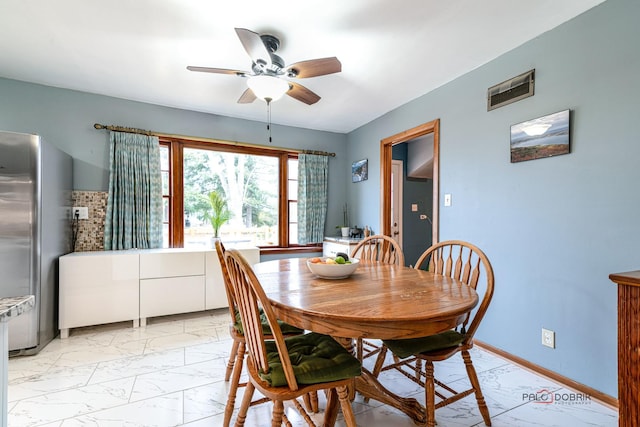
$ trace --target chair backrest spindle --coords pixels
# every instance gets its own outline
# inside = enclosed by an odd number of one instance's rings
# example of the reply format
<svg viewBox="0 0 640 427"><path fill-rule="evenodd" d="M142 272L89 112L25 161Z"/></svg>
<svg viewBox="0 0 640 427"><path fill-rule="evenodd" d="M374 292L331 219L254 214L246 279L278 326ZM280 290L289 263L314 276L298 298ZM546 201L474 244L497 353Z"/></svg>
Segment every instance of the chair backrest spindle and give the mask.
<svg viewBox="0 0 640 427"><path fill-rule="evenodd" d="M351 253L351 257L366 261L379 262L386 264L394 264L404 266L405 262L404 255L400 247L395 240L388 236L382 235L374 235L367 237L358 243Z"/></svg>

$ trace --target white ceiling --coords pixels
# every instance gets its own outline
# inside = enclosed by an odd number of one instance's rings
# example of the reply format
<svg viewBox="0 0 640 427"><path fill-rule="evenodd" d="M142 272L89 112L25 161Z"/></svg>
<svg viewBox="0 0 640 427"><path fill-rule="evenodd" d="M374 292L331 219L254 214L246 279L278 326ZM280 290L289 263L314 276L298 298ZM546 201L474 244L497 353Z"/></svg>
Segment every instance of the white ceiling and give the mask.
<svg viewBox="0 0 640 427"><path fill-rule="evenodd" d="M300 1L124 0L0 0L0 76L25 81L185 109L261 121L266 121L266 104L260 100L248 105L235 103L246 88L246 80L235 76L199 73L186 70L187 65L250 70L251 62L234 31L235 26L276 35L282 40L278 54L288 63L336 55L342 63L341 73L297 81L323 98L311 107L287 96L272 104L272 122L279 124L345 133L365 124L389 111L470 71L602 2L598 0L311 0ZM136 127L138 123L113 123L119 125Z"/></svg>

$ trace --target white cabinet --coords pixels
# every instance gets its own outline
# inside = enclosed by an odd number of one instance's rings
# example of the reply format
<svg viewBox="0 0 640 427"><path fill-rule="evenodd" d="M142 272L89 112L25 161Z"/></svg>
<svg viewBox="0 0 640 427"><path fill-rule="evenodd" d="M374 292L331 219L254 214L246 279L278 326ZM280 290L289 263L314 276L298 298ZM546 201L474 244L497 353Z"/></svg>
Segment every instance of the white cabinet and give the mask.
<svg viewBox="0 0 640 427"><path fill-rule="evenodd" d="M133 321L136 327L139 317L139 258L137 253L128 251L120 251L116 253L111 252L102 256L95 256L93 252L67 254L59 258L59 279L60 287L59 310L59 326L62 338L67 338L69 328L124 321Z"/></svg>
<svg viewBox="0 0 640 427"><path fill-rule="evenodd" d="M338 252L343 252L350 256L355 246L362 240L358 238L349 238L329 237L325 237L323 244L323 256L328 257L335 257Z"/></svg>
<svg viewBox="0 0 640 427"><path fill-rule="evenodd" d="M80 252L61 256L59 260L59 326L62 338L67 338L70 328L132 320L134 327L146 325L146 319L151 317L228 307L227 298L218 257L214 250L176 249ZM258 247L243 247L238 249L252 266L260 261L260 252Z"/></svg>
<svg viewBox="0 0 640 427"><path fill-rule="evenodd" d="M223 284L222 288L218 285L223 280L221 268L218 257L215 251L208 251L205 255L205 267L206 271L205 278L205 310L214 309L228 306L228 302L225 289Z"/></svg>
<svg viewBox="0 0 640 427"><path fill-rule="evenodd" d="M207 251L205 254L205 309L207 310L225 307L228 307L228 300L226 295L226 291L224 287L221 268L218 257L215 251ZM260 262L260 252L258 247L238 247L236 248L247 261L252 266Z"/></svg>
<svg viewBox="0 0 640 427"><path fill-rule="evenodd" d="M142 326L146 325L146 318L150 317L188 312L201 311L205 309L205 251L187 251L175 249L161 252L140 252L140 316Z"/></svg>

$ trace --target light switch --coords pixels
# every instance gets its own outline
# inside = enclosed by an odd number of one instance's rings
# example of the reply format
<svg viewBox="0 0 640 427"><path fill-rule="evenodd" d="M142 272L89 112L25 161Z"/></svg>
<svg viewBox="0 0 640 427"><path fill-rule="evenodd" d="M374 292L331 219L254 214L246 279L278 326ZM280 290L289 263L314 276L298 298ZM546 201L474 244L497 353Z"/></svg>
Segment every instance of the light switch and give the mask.
<svg viewBox="0 0 640 427"><path fill-rule="evenodd" d="M412 212L417 212L418 210L418 205L416 204L412 204L411 207Z"/></svg>
<svg viewBox="0 0 640 427"><path fill-rule="evenodd" d="M451 194L445 194L444 197L444 206L446 207L451 206L452 202L452 198Z"/></svg>

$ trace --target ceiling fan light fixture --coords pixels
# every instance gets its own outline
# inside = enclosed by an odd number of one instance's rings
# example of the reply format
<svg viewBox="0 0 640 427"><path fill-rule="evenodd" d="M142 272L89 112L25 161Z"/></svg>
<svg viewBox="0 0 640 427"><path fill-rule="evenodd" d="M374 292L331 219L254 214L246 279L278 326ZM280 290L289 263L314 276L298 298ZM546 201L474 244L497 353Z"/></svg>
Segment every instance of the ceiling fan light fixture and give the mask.
<svg viewBox="0 0 640 427"><path fill-rule="evenodd" d="M262 75L250 77L247 82L248 87L251 89L258 98L265 100L269 99L269 102L279 100L290 88L289 83L286 81L277 77Z"/></svg>

